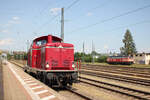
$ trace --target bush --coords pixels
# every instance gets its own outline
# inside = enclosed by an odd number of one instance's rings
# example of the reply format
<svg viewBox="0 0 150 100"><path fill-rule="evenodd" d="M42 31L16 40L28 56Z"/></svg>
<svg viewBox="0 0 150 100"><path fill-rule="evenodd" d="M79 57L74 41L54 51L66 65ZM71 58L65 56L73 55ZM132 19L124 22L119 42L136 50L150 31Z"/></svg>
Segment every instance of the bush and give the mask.
<svg viewBox="0 0 150 100"><path fill-rule="evenodd" d="M107 56L101 56L96 60L101 63L102 63L106 62L107 58Z"/></svg>
<svg viewBox="0 0 150 100"><path fill-rule="evenodd" d="M92 56L85 56L84 59L85 62L92 62Z"/></svg>
<svg viewBox="0 0 150 100"><path fill-rule="evenodd" d="M7 55L7 59L10 60L12 59L12 55L8 54Z"/></svg>

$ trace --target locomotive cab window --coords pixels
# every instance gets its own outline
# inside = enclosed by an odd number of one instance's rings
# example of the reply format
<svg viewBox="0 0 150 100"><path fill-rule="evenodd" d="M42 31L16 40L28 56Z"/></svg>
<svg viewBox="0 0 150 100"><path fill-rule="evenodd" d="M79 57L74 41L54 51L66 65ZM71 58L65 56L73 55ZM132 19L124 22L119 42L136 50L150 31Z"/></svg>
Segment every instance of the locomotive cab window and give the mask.
<svg viewBox="0 0 150 100"><path fill-rule="evenodd" d="M36 45L39 46L43 45L47 43L47 40L40 40L36 42Z"/></svg>
<svg viewBox="0 0 150 100"><path fill-rule="evenodd" d="M52 43L61 43L61 39L54 37L52 39Z"/></svg>
<svg viewBox="0 0 150 100"><path fill-rule="evenodd" d="M47 43L47 40L41 40L41 45L43 45Z"/></svg>
<svg viewBox="0 0 150 100"><path fill-rule="evenodd" d="M41 41L37 41L36 44L38 46L42 45L41 44Z"/></svg>

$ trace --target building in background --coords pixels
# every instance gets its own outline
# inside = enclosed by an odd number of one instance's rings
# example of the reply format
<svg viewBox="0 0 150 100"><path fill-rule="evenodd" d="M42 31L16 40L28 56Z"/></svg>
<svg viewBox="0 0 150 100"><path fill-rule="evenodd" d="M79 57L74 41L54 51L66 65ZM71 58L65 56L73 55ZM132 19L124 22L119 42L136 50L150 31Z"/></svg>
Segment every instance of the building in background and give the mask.
<svg viewBox="0 0 150 100"><path fill-rule="evenodd" d="M146 65L150 64L150 53L139 53L135 55L133 55L134 63L137 64L146 64Z"/></svg>

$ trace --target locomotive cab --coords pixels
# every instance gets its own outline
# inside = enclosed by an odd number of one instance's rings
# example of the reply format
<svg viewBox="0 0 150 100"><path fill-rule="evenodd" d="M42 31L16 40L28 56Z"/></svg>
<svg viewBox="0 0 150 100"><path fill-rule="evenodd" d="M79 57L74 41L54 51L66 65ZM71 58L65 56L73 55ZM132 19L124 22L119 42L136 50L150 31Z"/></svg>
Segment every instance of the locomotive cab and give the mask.
<svg viewBox="0 0 150 100"><path fill-rule="evenodd" d="M62 39L51 35L46 36L40 37L35 39L32 44L31 47L28 52L28 67L25 69L28 70L30 72L34 73L37 78L43 81L52 86L63 86L68 84L72 85L73 82L76 82L78 77L77 70L74 64L74 47L72 44L66 43L62 43Z"/></svg>

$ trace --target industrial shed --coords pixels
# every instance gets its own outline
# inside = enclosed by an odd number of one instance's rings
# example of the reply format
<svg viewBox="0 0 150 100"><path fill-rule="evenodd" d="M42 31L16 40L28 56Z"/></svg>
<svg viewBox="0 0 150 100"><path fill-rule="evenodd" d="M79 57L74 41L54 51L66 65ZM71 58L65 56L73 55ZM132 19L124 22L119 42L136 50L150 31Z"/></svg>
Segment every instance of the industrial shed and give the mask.
<svg viewBox="0 0 150 100"><path fill-rule="evenodd" d="M139 53L135 55L133 55L134 63L137 64L143 64L147 65L150 64L150 53Z"/></svg>

